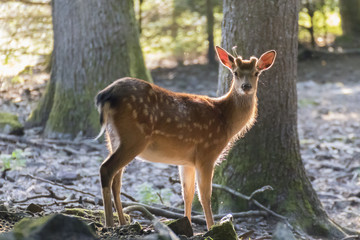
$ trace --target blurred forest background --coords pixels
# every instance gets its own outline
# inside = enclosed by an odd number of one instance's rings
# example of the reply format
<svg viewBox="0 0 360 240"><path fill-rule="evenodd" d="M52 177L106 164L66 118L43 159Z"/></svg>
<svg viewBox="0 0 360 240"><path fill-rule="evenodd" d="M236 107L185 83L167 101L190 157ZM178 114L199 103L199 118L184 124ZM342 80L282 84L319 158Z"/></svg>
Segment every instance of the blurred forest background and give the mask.
<svg viewBox="0 0 360 240"><path fill-rule="evenodd" d="M173 72L164 72L160 69L169 69L177 67L189 66L186 70L190 73L194 70L196 76L199 72L191 66L198 66L197 69L204 70L200 65L213 67L217 62L214 50L214 45L221 45L222 0L201 0L197 1L183 0L164 1L160 0L134 0L134 7L141 46L146 66L156 75L170 79L178 79ZM21 89L19 93L25 95L31 100L31 105L27 104L26 109L19 114L20 119L23 123L35 107L34 102L38 100L48 79L52 64L53 38L51 0L0 0L0 92L4 93L11 89L21 85ZM299 15L299 60L311 59L317 53L329 52L334 53L354 52L359 51L360 1L356 0L341 1L337 0L302 0ZM39 115L46 115L46 107L40 103L39 107L33 112L31 121L35 122L34 126L41 120ZM16 104L21 104L22 100L15 96L10 96ZM69 130L73 135L77 128ZM89 123L94 130L94 123ZM84 135L92 135L93 131ZM126 72L121 75L130 75ZM98 86L98 90L104 86ZM45 101L51 101L45 97ZM112 78L111 73L108 77ZM95 114L94 110L91 114Z"/></svg>
<svg viewBox="0 0 360 240"><path fill-rule="evenodd" d="M135 10L138 23L142 47L147 67L151 69L159 67L174 67L178 65L203 64L214 62L213 44L220 45L221 39L222 1L210 0L193 1L189 0L176 0L170 1L156 0L152 1L146 0L134 0ZM50 1L10 0L1 0L0 5L0 50L1 90L10 84L26 81L18 74L25 70L31 70L31 66L37 65L49 68L53 43L53 37ZM354 6L360 5L356 0L345 1L331 0L311 0L302 2L299 17L299 42L301 47L316 49L325 49L329 51L341 51L341 47L358 47L358 41L354 42L353 34L359 34L359 8Z"/></svg>
<svg viewBox="0 0 360 240"><path fill-rule="evenodd" d="M301 0L298 24L298 102L298 128L302 159L308 176L324 207L331 217L349 227L359 229L360 225L359 201L360 167L359 108L360 76L360 0ZM214 50L214 45L221 45L223 10L223 0L134 0L134 10L144 61L152 76L144 74L158 85L172 90L216 96L218 83L218 62ZM0 0L0 112L13 113L22 125L26 125L27 120L36 107L42 108L41 101L51 80L54 38L51 0ZM6 129L0 129L0 163L3 173L0 179L0 196L8 201L26 199L31 195L48 192L47 188L26 176L22 178L18 173L34 174L49 180L71 185L100 195L98 168L106 153L105 147L89 142L88 139L96 135L95 131L75 133L75 135L44 135L44 126L25 128L25 138L13 138ZM134 162L130 164L124 177L124 191L142 202L181 206L181 191L176 167ZM88 118L98 119L91 92L89 99L80 99L86 103L97 116L84 114ZM38 200L42 207L61 208L51 203ZM70 141L45 138L54 137L69 137ZM20 131L14 131L14 135L24 135L24 130L21 125ZM71 104L71 111L78 112L77 105ZM70 195L66 191L58 190L57 194ZM256 225L260 226L266 219L260 219ZM114 49L115 55L123 50ZM245 227L239 223L237 230ZM105 86L98 86L94 93ZM266 87L271 83L261 82ZM62 13L58 12L58 23ZM6 116L1 114L0 120ZM139 182L143 184L135 188ZM94 129L100 129L98 124ZM116 80L112 78L106 82Z"/></svg>

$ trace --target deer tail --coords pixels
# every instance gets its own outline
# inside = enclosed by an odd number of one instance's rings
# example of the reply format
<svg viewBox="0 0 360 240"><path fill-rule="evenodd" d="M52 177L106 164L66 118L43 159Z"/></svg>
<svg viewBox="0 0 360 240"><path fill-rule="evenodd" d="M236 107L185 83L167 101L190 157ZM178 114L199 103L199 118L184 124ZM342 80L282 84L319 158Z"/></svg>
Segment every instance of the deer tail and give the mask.
<svg viewBox="0 0 360 240"><path fill-rule="evenodd" d="M95 139L94 140L94 141L100 138L104 133L106 129L107 117L108 116L107 112L109 109L109 100L110 102L112 97L111 90L112 89L106 89L98 93L95 99L95 104L97 108L100 115L100 121L101 129L99 133Z"/></svg>

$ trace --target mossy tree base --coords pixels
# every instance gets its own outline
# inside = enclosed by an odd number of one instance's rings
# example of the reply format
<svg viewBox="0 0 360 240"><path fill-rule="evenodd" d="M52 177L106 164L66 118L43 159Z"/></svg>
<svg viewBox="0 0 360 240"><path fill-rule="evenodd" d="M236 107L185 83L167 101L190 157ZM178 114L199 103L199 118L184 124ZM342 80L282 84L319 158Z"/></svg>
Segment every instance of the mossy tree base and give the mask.
<svg viewBox="0 0 360 240"><path fill-rule="evenodd" d="M222 30L222 46L229 51L233 46L237 46L237 52L245 58L253 55L257 56L270 49L275 49L278 53L273 67L260 76L258 88L258 118L253 128L241 139L235 145L225 160L215 169L214 182L231 188L248 196L254 191L266 185L272 186L274 190L255 195L256 200L278 213L287 216L290 222L309 234L324 237L328 239L340 239L347 235L340 228L329 219L307 177L300 155L300 149L297 131L297 97L296 92L297 58L297 34L299 1L293 0L285 2L279 0L267 1L260 5L250 0L224 0L224 15ZM225 193L214 190L213 198L217 201L212 205L221 212L241 211L249 208L248 202L236 199ZM219 90L220 94L226 91L229 85L227 80L230 73L227 69L221 68L219 74ZM285 11L287 14L277 14Z"/></svg>
<svg viewBox="0 0 360 240"><path fill-rule="evenodd" d="M115 80L126 76L137 77L151 82L151 77L145 66L141 50L132 1L111 0L101 5L96 1L78 1L74 2L70 0L62 1L54 0L52 4L54 33L54 45L51 78L44 95L38 106L31 114L26 125L27 127L38 126L45 126L45 136L52 137L74 137L79 133L85 136L95 137L99 130L99 117L94 105L94 98L96 93Z"/></svg>

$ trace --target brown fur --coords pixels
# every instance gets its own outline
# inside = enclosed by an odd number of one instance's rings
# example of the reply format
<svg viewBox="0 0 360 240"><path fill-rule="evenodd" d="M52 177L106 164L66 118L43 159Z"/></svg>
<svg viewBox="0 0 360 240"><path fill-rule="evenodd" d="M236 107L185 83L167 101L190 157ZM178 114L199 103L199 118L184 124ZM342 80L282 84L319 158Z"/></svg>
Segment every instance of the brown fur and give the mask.
<svg viewBox="0 0 360 240"><path fill-rule="evenodd" d="M239 137L243 136L251 127L255 121L257 110L257 103L256 92L258 79L255 75L257 63L257 59L243 60L239 58L232 62L233 56L226 57L227 52L223 49L222 55L227 67L234 71L234 79L230 90L225 96L217 98L191 94L172 92L139 79L125 78L116 81L100 92L96 97L96 101L100 114L100 120L106 133L110 155L101 165L100 172L107 227L113 225L111 203L111 190L113 194L120 223L125 224L120 198L121 176L124 168L134 157L138 156L149 161L166 163L179 165L180 173L185 204L185 214L191 221L191 203L194 195L195 173L201 202L205 213L208 228L214 224L210 203L212 175L215 163L221 153ZM244 83L251 84L252 88L242 90Z"/></svg>

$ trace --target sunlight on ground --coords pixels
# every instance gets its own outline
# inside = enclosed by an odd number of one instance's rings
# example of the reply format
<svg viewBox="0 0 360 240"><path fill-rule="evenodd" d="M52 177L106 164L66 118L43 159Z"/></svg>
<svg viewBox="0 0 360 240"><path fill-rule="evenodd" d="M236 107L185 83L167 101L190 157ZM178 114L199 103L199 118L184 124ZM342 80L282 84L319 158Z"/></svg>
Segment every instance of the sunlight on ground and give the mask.
<svg viewBox="0 0 360 240"><path fill-rule="evenodd" d="M52 49L52 38L51 8L48 0L44 0L40 3L45 3L45 5L38 5L24 4L20 2L8 2L0 3L0 83L3 83L7 77L12 77L17 75L27 66L33 66L43 60L42 57L51 53Z"/></svg>
<svg viewBox="0 0 360 240"><path fill-rule="evenodd" d="M327 121L334 121L336 120L347 121L351 120L356 121L360 121L360 114L358 113L353 112L347 113L330 112L329 114L325 115L322 116L323 119Z"/></svg>
<svg viewBox="0 0 360 240"><path fill-rule="evenodd" d="M16 76L20 72L27 66L33 66L38 62L39 58L38 56L22 55L17 58L17 59L12 61L5 64L4 63L3 59L1 59L0 64L0 84L4 79L2 78Z"/></svg>

